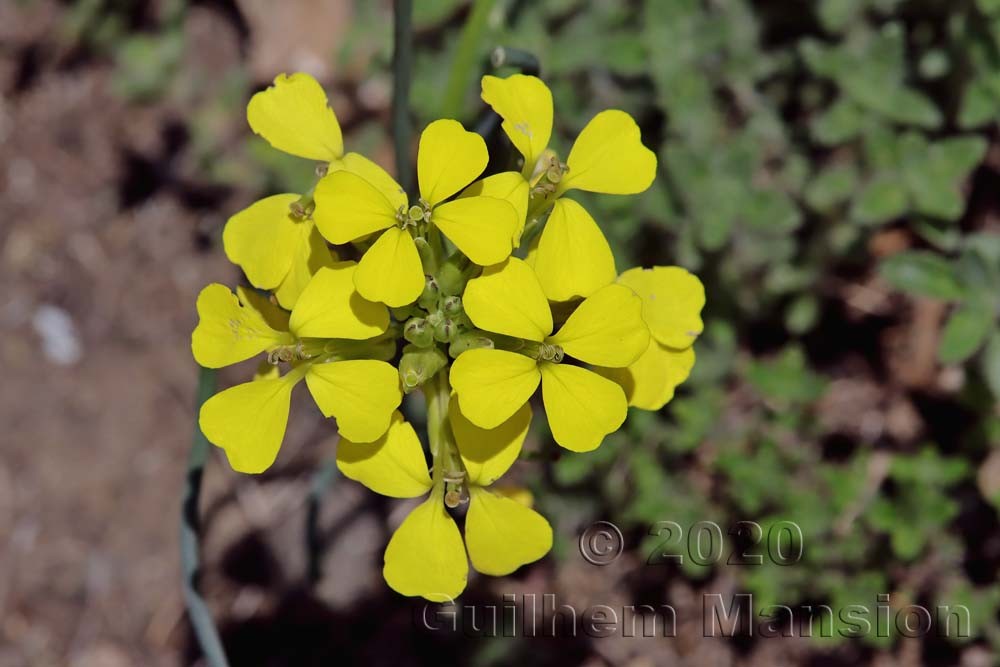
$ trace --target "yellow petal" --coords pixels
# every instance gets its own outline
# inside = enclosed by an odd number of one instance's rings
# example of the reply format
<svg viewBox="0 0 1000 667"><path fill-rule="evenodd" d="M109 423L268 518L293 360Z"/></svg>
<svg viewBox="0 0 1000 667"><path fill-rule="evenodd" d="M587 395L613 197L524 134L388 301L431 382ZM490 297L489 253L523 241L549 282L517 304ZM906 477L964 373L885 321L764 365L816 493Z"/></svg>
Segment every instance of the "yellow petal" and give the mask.
<svg viewBox="0 0 1000 667"><path fill-rule="evenodd" d="M505 78L485 75L482 79L482 98L503 120L502 127L516 148L525 157L525 171L530 174L549 141L553 122L553 102L550 90L538 77L516 74Z"/></svg>
<svg viewBox="0 0 1000 667"><path fill-rule="evenodd" d="M475 569L484 574L499 576L510 574L523 565L538 560L552 548L552 530L547 520L540 514L516 501L483 488L472 486L470 490L471 496L465 526L465 537L470 559Z"/></svg>
<svg viewBox="0 0 1000 667"><path fill-rule="evenodd" d="M650 336L642 317L642 302L628 287L613 284L600 289L580 304L560 329L548 342L560 345L566 353L575 358L597 365L613 367L624 367L632 363L646 350Z"/></svg>
<svg viewBox="0 0 1000 667"><path fill-rule="evenodd" d="M457 192L477 178L484 170L488 162L488 153L484 140L476 133L467 131L456 120L442 119L430 123L423 132L420 138L418 152L417 173L421 197L433 207Z"/></svg>
<svg viewBox="0 0 1000 667"><path fill-rule="evenodd" d="M589 370L564 364L542 363L541 367L543 400L551 433L558 444L570 450L578 452L590 451L598 447L606 435L618 429L624 421L627 413L627 401L621 388L615 383Z"/></svg>
<svg viewBox="0 0 1000 667"><path fill-rule="evenodd" d="M517 214L513 206L505 200L491 197L477 197L461 198L438 206L433 210L432 217L433 224L437 227L475 264L484 265L496 264L510 256L512 249L512 241L517 225Z"/></svg>
<svg viewBox="0 0 1000 667"><path fill-rule="evenodd" d="M654 267L650 269L634 268L625 272L618 278L618 282L634 290L643 301L643 316L653 337L661 343L669 347L681 349L689 347L703 330L703 324L700 313L705 304L705 293L703 285L697 277L681 267Z"/></svg>
<svg viewBox="0 0 1000 667"><path fill-rule="evenodd" d="M397 370L385 361L364 359L311 364L306 375L307 386L317 405L326 417L335 417L342 436L354 442L372 443L386 433L393 413L401 402L402 398Z"/></svg>
<svg viewBox="0 0 1000 667"><path fill-rule="evenodd" d="M394 533L386 549L383 573L385 580L392 589L405 596L420 596L435 602L451 602L464 590L467 581L468 563L462 537L454 521L446 511L443 501L443 491L440 487L431 494L430 498L412 511Z"/></svg>
<svg viewBox="0 0 1000 667"><path fill-rule="evenodd" d="M461 412L458 400L453 394L449 409L449 421L468 475L469 482L482 486L488 486L505 473L517 459L528 431L532 416L531 406L526 403L509 418L494 429L483 429L470 422Z"/></svg>
<svg viewBox="0 0 1000 667"><path fill-rule="evenodd" d="M300 295L315 274L320 268L333 265L338 259L336 254L331 250L311 219L310 220L303 223L298 227L299 239L291 266L287 275L274 292L279 304L289 310L293 309Z"/></svg>
<svg viewBox="0 0 1000 667"><path fill-rule="evenodd" d="M539 374L535 360L513 352L490 349L474 349L461 353L453 363L450 373L450 380L460 402L462 414L475 425L487 429L496 428L514 415L530 398L539 384Z"/></svg>
<svg viewBox="0 0 1000 667"><path fill-rule="evenodd" d="M380 189L360 176L349 171L340 170L329 173L318 182L314 193L315 207L313 217L322 235L333 244L344 244L364 237L375 232L395 225L398 208Z"/></svg>
<svg viewBox="0 0 1000 667"><path fill-rule="evenodd" d="M289 271L300 236L295 228L300 222L291 215L289 205L298 200L299 196L294 194L279 194L258 201L233 216L227 221L223 233L223 246L228 259L242 268L251 284L262 289L274 289L285 277Z"/></svg>
<svg viewBox="0 0 1000 667"><path fill-rule="evenodd" d="M432 486L427 464L420 442L412 426L405 421L400 411L394 411L388 432L373 443L356 443L342 437L337 446L337 467L345 476L362 484L371 490L382 495L398 498L418 497L426 493Z"/></svg>
<svg viewBox="0 0 1000 667"><path fill-rule="evenodd" d="M334 113L328 104L326 95L319 83L310 74L296 73L289 76L282 74L276 77L272 86L254 95L248 104L247 115L248 122L254 133L260 135L273 147L284 152L304 158L329 162L340 157L344 151L340 126Z"/></svg>
<svg viewBox="0 0 1000 667"><path fill-rule="evenodd" d="M243 306L237 297L228 287L217 283L206 286L198 296L197 307L199 322L192 335L192 350L195 360L201 365L208 368L219 368L245 360L275 346L292 343L289 333L273 330L257 311Z"/></svg>
<svg viewBox="0 0 1000 667"><path fill-rule="evenodd" d="M574 188L587 191L611 194L633 194L645 191L655 179L657 162L656 155L642 144L639 128L631 116L621 110L607 110L599 113L590 121L577 138L566 161L569 169L559 185L557 195Z"/></svg>
<svg viewBox="0 0 1000 667"><path fill-rule="evenodd" d="M357 153L349 152L341 159L330 163L328 167L328 173L339 171L347 171L360 177L381 192L390 203L394 211L406 206L408 202L406 194L398 183L381 167L373 161Z"/></svg>
<svg viewBox="0 0 1000 667"><path fill-rule="evenodd" d="M215 395L205 402L200 410L199 425L206 438L215 445L224 449L230 464L235 471L246 473L260 473L269 468L275 459L283 438L287 423L292 389L302 377L302 372L295 370L278 379L262 379L234 386Z"/></svg>
<svg viewBox="0 0 1000 667"><path fill-rule="evenodd" d="M463 302L466 313L478 328L488 331L540 342L552 332L553 324L551 311L533 270L522 260L511 257L505 263L486 267L480 277L470 280L463 296Z"/></svg>
<svg viewBox="0 0 1000 667"><path fill-rule="evenodd" d="M277 331L289 331L289 313L272 302L267 296L252 289L238 286L236 292L239 300L244 307L253 309L271 328Z"/></svg>
<svg viewBox="0 0 1000 667"><path fill-rule="evenodd" d="M509 171L492 175L475 182L463 191L460 197L488 196L503 199L512 205L516 212L517 224L512 237L512 243L515 248L519 246L521 237L526 221L530 190L530 185L519 172Z"/></svg>
<svg viewBox="0 0 1000 667"><path fill-rule="evenodd" d="M533 266L547 298L553 301L566 301L578 297L586 297L602 287L613 283L617 276L613 255L606 239L594 220L580 204L567 198L557 200L539 238L537 249L533 257Z"/></svg>
<svg viewBox="0 0 1000 667"><path fill-rule="evenodd" d="M363 256L355 273L355 285L359 293L370 301L380 302L392 307L403 306L415 302L423 290L425 279L422 264L413 239L409 233L396 227L388 228Z"/></svg>
<svg viewBox="0 0 1000 667"><path fill-rule="evenodd" d="M355 290L354 279L357 266L354 261L338 262L331 267L321 268L303 291L291 315L290 322L291 331L299 338L333 338L357 340L370 339L383 333L388 329L389 317L388 309L382 304L367 301Z"/></svg>
<svg viewBox="0 0 1000 667"><path fill-rule="evenodd" d="M651 338L646 352L627 368L595 368L595 371L619 384L624 391L630 406L653 411L660 409L673 398L675 388L687 378L695 362L695 354L692 346L682 351L666 347Z"/></svg>

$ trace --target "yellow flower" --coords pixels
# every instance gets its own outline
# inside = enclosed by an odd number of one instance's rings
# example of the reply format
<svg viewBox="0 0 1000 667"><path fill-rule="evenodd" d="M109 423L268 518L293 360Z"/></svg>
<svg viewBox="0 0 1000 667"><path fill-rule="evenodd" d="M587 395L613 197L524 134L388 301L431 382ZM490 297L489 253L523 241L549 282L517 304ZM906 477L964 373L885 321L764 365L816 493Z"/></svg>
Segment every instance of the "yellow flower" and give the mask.
<svg viewBox="0 0 1000 667"><path fill-rule="evenodd" d="M628 368L597 368L598 372L622 386L631 406L648 410L658 410L673 398L675 387L686 380L695 362L693 343L703 329L700 312L705 303L705 289L697 277L680 267L654 267L650 269L635 268L628 270L618 278L618 283L630 287L642 300L642 315L651 333L648 349Z"/></svg>
<svg viewBox="0 0 1000 667"><path fill-rule="evenodd" d="M320 267L329 266L337 261L316 229L310 215L310 206L297 194L285 193L264 198L228 219L223 235L223 244L227 257L242 268L251 284L260 289L273 290L281 306L291 310L305 286ZM253 131L264 138L274 148L303 158L336 163L361 157L354 154L344 156L340 126L320 84L308 74L297 73L290 76L279 75L271 87L254 95L247 106L247 119Z"/></svg>
<svg viewBox="0 0 1000 667"><path fill-rule="evenodd" d="M315 194L316 206L314 217L322 235L333 244L344 244L378 233L377 238L361 259L355 278L356 287L365 298L395 307L413 303L424 289L425 277L414 235L424 235L440 229L474 264L487 265L502 261L511 254L513 237L518 226L517 211L511 203L493 196L465 196L446 201L481 174L488 162L487 150L482 137L466 130L455 120L439 120L430 124L422 133L419 144L417 166L420 199L410 207L400 186L382 169L368 161L333 170L318 183Z"/></svg>
<svg viewBox="0 0 1000 667"><path fill-rule="evenodd" d="M402 395L396 370L386 361L364 358L378 353L377 338L387 333L389 317L385 306L363 300L353 287L355 262L341 262L319 270L302 293L290 315L254 293L239 289L236 296L225 285L213 284L203 289L196 303L200 320L192 335L192 351L199 364L213 369L236 363L267 351L272 362L289 361L292 368L283 376L258 373L259 379L227 389L210 398L202 407L199 422L208 440L224 449L232 467L239 472L262 473L273 463L283 438L287 421L292 390L303 378L323 415L336 418L341 433L355 440L371 442L385 434L392 413L400 404Z"/></svg>
<svg viewBox="0 0 1000 667"><path fill-rule="evenodd" d="M467 480L469 504L465 520L464 544L458 526L446 510L445 496L450 474L461 471L436 470L432 479L419 441L412 427L396 412L388 432L375 443L359 444L343 438L338 445L337 464L344 475L383 495L399 498L414 498L429 494L427 499L411 511L393 535L386 549L383 574L389 586L403 595L416 596L439 602L454 600L466 587L469 559L478 572L498 576L509 574L521 566L539 559L552 548L552 530L546 519L531 508L488 487L509 469L518 456L531 419L531 407L524 405L499 427L489 431L474 426L458 412L457 401L452 397L449 418L467 474L457 476L461 485Z"/></svg>
<svg viewBox="0 0 1000 667"><path fill-rule="evenodd" d="M647 189L656 175L656 155L641 143L640 130L631 116L619 109L599 112L583 129L574 143L565 164L559 162L547 148L553 125L553 105L551 92L541 80L532 76L516 74L505 78L486 76L482 78L482 97L503 119L502 128L525 159L521 176L532 184L529 217L539 216L551 207L549 218L529 257L547 298L553 301L567 301L577 297L586 297L614 281L617 273L609 245L592 217L577 203L561 196L571 189L610 194L635 194Z"/></svg>
<svg viewBox="0 0 1000 667"><path fill-rule="evenodd" d="M276 298L283 307L291 309L314 273L322 267L333 265L337 260L336 255L331 252L311 219L298 216L289 208L300 199L296 194L279 194L260 200L230 218L223 231L223 246L228 258L242 268L251 284L260 289L274 290Z"/></svg>
<svg viewBox="0 0 1000 667"><path fill-rule="evenodd" d="M561 446L574 451L588 451L598 447L605 436L620 427L627 413L627 400L620 386L590 370L563 362L564 354L591 365L623 368L633 363L648 346L649 333L641 317L642 303L632 290L622 285L606 285L582 302L554 336L551 310L534 271L522 260L511 258L504 263L486 268L480 277L469 281L463 299L466 314L478 328L515 339L512 349L472 349L457 356L449 375L463 412L473 424L485 429L496 428L526 403L541 382L543 401L553 437Z"/></svg>

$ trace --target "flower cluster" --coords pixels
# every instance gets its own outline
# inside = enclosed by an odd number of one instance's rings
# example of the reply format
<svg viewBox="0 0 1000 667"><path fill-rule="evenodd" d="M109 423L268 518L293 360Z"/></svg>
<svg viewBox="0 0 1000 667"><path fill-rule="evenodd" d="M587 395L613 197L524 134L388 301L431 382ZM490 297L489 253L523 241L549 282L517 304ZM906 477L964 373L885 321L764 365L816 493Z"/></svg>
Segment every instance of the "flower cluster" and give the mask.
<svg viewBox="0 0 1000 667"><path fill-rule="evenodd" d="M225 252L256 290L211 284L197 298L199 321L191 339L194 357L203 367L219 368L265 354L255 378L216 394L201 407L200 428L239 472L260 473L274 464L285 433L292 391L302 379L323 415L335 418L340 435L336 462L342 474L387 497L426 499L412 510L391 538L385 553L384 578L399 593L436 600L454 599L466 586L469 560L479 573L502 576L544 556L552 546L552 530L524 490L497 482L518 459L533 417L531 398L541 386L541 404L555 443L574 452L591 451L623 424L629 407L660 410L692 368L705 292L697 278L679 267L634 268L618 274L611 249L594 219L569 193L574 190L620 195L645 191L656 175L656 156L641 143L639 127L627 113L615 110L600 112L579 133L564 163L549 146L553 121L552 93L539 78L522 75L482 78L482 98L503 119L502 128L522 158L513 170L485 175L490 158L484 140L452 120L432 121L420 135L417 158L418 193L406 193L386 171L358 153L345 153L339 124L319 83L302 73L280 77L248 103L249 126L278 150L318 162L317 181L307 192L278 194L254 203L228 220L223 237ZM419 388L426 397L428 452L400 408L405 395Z"/></svg>

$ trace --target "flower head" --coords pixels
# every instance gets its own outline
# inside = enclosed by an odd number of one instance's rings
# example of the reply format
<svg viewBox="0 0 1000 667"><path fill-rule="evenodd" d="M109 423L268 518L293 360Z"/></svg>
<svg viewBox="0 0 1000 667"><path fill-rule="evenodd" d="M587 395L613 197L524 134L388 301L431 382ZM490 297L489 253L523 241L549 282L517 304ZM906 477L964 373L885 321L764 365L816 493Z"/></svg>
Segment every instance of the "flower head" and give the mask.
<svg viewBox="0 0 1000 667"><path fill-rule="evenodd" d="M375 443L361 444L342 439L338 446L337 464L342 473L380 494L400 498L428 497L408 514L387 545L383 573L388 584L399 593L441 602L454 600L466 587L469 559L475 569L487 575L505 575L544 556L552 546L552 527L535 511L490 486L515 463L531 421L531 407L524 405L496 429L481 430L462 416L456 401L452 398L448 421L455 437L461 461L456 470L435 469L430 475L421 445L412 427L396 412L388 432ZM464 524L464 542L458 526L446 508L447 488L457 478L468 490L468 507Z"/></svg>
<svg viewBox="0 0 1000 667"><path fill-rule="evenodd" d="M290 310L314 273L321 267L333 264L338 259L328 248L311 218L311 196L287 193L264 198L228 219L223 235L223 245L228 258L243 269L250 283L260 289L274 290L277 301ZM339 162L344 155L340 126L320 84L307 73L277 76L272 86L252 96L247 108L247 120L253 131L278 150L304 158L326 162Z"/></svg>
<svg viewBox="0 0 1000 667"><path fill-rule="evenodd" d="M568 357L597 366L626 367L633 363L648 346L649 334L641 316L642 301L624 285L607 285L583 301L555 334L551 310L534 271L524 261L511 257L505 263L486 268L481 277L469 281L464 300L467 316L480 329L510 337L509 349L476 349L463 352L454 362L450 376L463 412L471 422L484 429L495 428L525 404L541 383L543 402L554 439L562 446L577 452L597 448L605 436L618 428L626 418L627 400L620 386L592 371L569 363Z"/></svg>
<svg viewBox="0 0 1000 667"><path fill-rule="evenodd" d="M680 267L654 267L650 269L635 268L624 272L616 281L631 288L642 300L642 315L651 333L648 348L634 363L624 368L596 368L597 372L618 383L624 390L630 406L648 410L658 410L673 398L675 387L686 380L695 362L693 343L704 327L699 313L705 304L704 288L698 278Z"/></svg>
<svg viewBox="0 0 1000 667"><path fill-rule="evenodd" d="M656 175L656 155L641 143L640 130L631 116L620 110L601 111L585 126L576 139L564 164L547 147L552 132L553 116L552 94L538 77L516 74L508 77L484 76L482 80L482 97L503 119L502 128L524 158L521 176L532 184L528 218L550 214L529 260L535 269L545 294L551 301L566 301L579 297L586 297L615 280L616 270L610 247L596 223L583 207L562 195L573 189L608 194L635 194L647 189Z"/></svg>
<svg viewBox="0 0 1000 667"><path fill-rule="evenodd" d="M379 350L380 337L387 332L390 317L384 306L363 300L353 288L354 262L343 262L320 269L300 296L290 316L265 299L240 288L236 296L225 286L213 283L202 290L197 304L200 320L192 335L192 352L202 366L217 368L236 363L266 352L271 363L290 363L289 372L276 377L269 375L225 390L210 398L201 408L199 423L208 440L224 449L234 469L243 472L262 472L273 463L284 435L292 390L303 378L323 415L336 417L341 432L359 441L373 441L386 432L391 414L401 402L398 374L388 362L370 356L393 356L394 344L386 355Z"/></svg>
<svg viewBox="0 0 1000 667"><path fill-rule="evenodd" d="M516 209L509 202L494 196L472 195L446 201L482 174L488 162L487 150L482 137L466 130L455 120L439 120L429 124L420 137L417 166L420 197L416 202L409 202L401 187L376 164L366 161L333 170L317 184L315 219L321 232L333 244L343 244L376 234L376 239L361 259L355 279L358 290L365 298L395 307L414 303L424 287L425 276L415 238L424 243L434 242L430 235L439 230L475 264L488 265L502 261L511 254L513 237L518 225Z"/></svg>

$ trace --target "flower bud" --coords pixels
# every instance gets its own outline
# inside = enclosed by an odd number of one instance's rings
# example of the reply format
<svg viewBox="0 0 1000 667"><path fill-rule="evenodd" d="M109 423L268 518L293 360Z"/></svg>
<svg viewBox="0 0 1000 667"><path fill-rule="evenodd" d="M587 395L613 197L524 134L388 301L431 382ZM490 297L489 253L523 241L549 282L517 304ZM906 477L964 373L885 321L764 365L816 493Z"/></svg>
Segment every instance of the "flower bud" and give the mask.
<svg viewBox="0 0 1000 667"><path fill-rule="evenodd" d="M434 338L434 332L432 327L428 325L427 320L423 318L410 318L404 326L403 335L406 340L416 346L422 348L429 347L433 344Z"/></svg>
<svg viewBox="0 0 1000 667"><path fill-rule="evenodd" d="M435 340L445 343L449 343L457 333L457 326L450 318L442 318L434 328L434 336Z"/></svg>
<svg viewBox="0 0 1000 667"><path fill-rule="evenodd" d="M464 313L462 304L462 300L460 296L447 296L442 303L442 310L447 316L454 317Z"/></svg>
<svg viewBox="0 0 1000 667"><path fill-rule="evenodd" d="M399 364L399 374L402 381L404 392L409 393L431 378L439 371L446 366L448 359L441 349L436 346L422 349L408 344L404 349Z"/></svg>
<svg viewBox="0 0 1000 667"><path fill-rule="evenodd" d="M436 310L440 293L438 283L433 276L426 276L426 280L424 289L417 301L418 305L422 308L428 311Z"/></svg>
<svg viewBox="0 0 1000 667"><path fill-rule="evenodd" d="M438 283L442 294L449 296L462 294L469 279L478 271L478 267L470 262L466 256L456 252L443 263L436 274Z"/></svg>
<svg viewBox="0 0 1000 667"><path fill-rule="evenodd" d="M459 354L471 349L483 348L487 348L491 349L495 347L494 341L483 332L478 330L473 330L460 333L455 336L449 347L448 354L453 358L457 358Z"/></svg>

